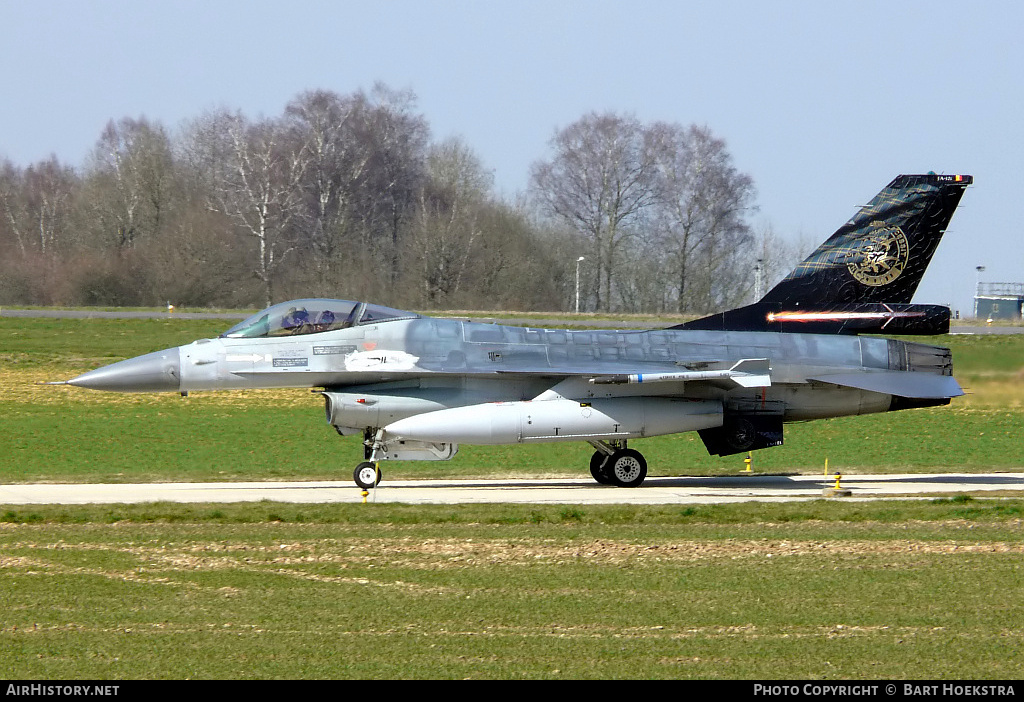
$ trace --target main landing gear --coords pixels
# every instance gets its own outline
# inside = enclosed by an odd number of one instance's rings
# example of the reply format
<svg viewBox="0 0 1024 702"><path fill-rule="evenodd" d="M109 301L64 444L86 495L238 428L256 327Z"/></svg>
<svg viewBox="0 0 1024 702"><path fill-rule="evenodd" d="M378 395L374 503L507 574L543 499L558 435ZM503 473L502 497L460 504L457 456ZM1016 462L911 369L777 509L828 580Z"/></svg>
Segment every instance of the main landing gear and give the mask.
<svg viewBox="0 0 1024 702"><path fill-rule="evenodd" d="M590 471L595 480L601 484L622 487L638 487L643 483L647 475L647 463L640 452L627 448L625 441L604 441L596 440L588 442L596 449L590 460ZM367 431L365 458L369 459L359 464L355 469L353 475L354 482L363 490L369 490L377 486L382 480L382 472L376 459L376 451L380 448L379 439Z"/></svg>
<svg viewBox="0 0 1024 702"><path fill-rule="evenodd" d="M589 441L597 449L590 460L590 470L593 477L598 483L623 487L636 487L642 484L647 474L647 464L643 456L637 451L627 448L625 441Z"/></svg>

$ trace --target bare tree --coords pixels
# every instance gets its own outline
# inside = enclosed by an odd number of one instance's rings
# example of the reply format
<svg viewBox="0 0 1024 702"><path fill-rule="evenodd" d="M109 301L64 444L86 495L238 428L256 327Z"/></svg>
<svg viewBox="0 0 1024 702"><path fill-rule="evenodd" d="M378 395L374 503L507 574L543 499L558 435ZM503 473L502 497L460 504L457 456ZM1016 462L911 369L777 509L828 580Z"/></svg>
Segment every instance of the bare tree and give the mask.
<svg viewBox="0 0 1024 702"><path fill-rule="evenodd" d="M289 103L284 114L296 144L304 144L308 155L308 165L302 182L304 209L297 231L298 236L312 251L318 286L326 287L333 278L336 267L344 263L343 245L353 237L354 202L372 156L365 142L359 139L359 134L364 131L368 113L367 99L361 92L344 97L330 91L310 91L300 95Z"/></svg>
<svg viewBox="0 0 1024 702"><path fill-rule="evenodd" d="M723 140L714 137L706 127L691 126L686 128L673 124L658 123L652 126L658 170L658 202L656 222L664 252L674 272L678 312L708 311L718 305L735 303L742 295L733 283L729 263L737 252L750 242L749 228L745 219L751 210L754 193L752 178L736 170ZM695 268L699 274L695 277L691 273Z"/></svg>
<svg viewBox="0 0 1024 702"><path fill-rule="evenodd" d="M395 91L378 82L368 96L369 111L360 136L370 156L365 175L360 182L358 213L362 232L361 243L363 253L369 256L371 265L384 270L385 275L378 275L388 289L394 289L400 274L400 260L401 240L408 221L415 209L416 195L424 180L425 153L429 135L429 129L425 118L414 111L416 99L412 91Z"/></svg>
<svg viewBox="0 0 1024 702"><path fill-rule="evenodd" d="M481 307L495 309L541 310L571 309L574 278L575 253L580 249L566 238L542 229L534 222L523 204L513 205L491 199L481 206L475 218L481 233L474 241L473 258L463 277L464 282L459 304L467 308Z"/></svg>
<svg viewBox="0 0 1024 702"><path fill-rule="evenodd" d="M479 219L481 209L486 201L493 180L491 174L485 171L477 156L460 140L450 139L431 148L427 158L427 182L420 192L415 226L411 236L410 259L416 263L424 305L435 306L459 292L470 261L474 259L475 245L483 234Z"/></svg>
<svg viewBox="0 0 1024 702"><path fill-rule="evenodd" d="M748 247L749 252L744 263L753 273L748 301L755 302L779 282L811 251L817 246L813 244L802 245L785 240L777 234L770 222L763 222L751 235L752 245ZM761 282L758 290L756 282Z"/></svg>
<svg viewBox="0 0 1024 702"><path fill-rule="evenodd" d="M224 213L250 237L256 240L258 253L255 274L263 285L264 301L268 306L273 303L275 279L284 260L295 247L291 225L301 207L303 178L309 166L309 149L305 143L297 144L285 138L285 131L279 122L272 120L250 122L239 113L216 116L206 127L207 139L222 140L222 146L208 145L209 153L224 153L211 195L211 204L217 210Z"/></svg>
<svg viewBox="0 0 1024 702"><path fill-rule="evenodd" d="M60 244L66 244L70 238L67 228L67 222L72 206L73 195L79 183L73 169L59 163L54 155L23 170L6 161L0 167L0 210L22 256L33 250L52 258Z"/></svg>
<svg viewBox="0 0 1024 702"><path fill-rule="evenodd" d="M86 176L87 199L101 238L113 241L119 250L132 249L140 238L156 235L164 224L172 193L174 170L170 141L162 125L143 119L126 118L108 123L94 149Z"/></svg>
<svg viewBox="0 0 1024 702"><path fill-rule="evenodd" d="M0 298L13 302L53 304L65 301L69 275L66 267L75 245L74 204L79 182L74 170L52 157L22 169L6 161L0 163L0 252Z"/></svg>
<svg viewBox="0 0 1024 702"><path fill-rule="evenodd" d="M531 190L545 213L583 233L589 239L591 266L595 276L590 282L597 310L611 309L618 251L640 227L647 208L655 202L656 194L654 187L655 161L649 136L637 119L609 113L601 114L592 113L556 133L551 143L555 153L551 161L539 161L531 167Z"/></svg>

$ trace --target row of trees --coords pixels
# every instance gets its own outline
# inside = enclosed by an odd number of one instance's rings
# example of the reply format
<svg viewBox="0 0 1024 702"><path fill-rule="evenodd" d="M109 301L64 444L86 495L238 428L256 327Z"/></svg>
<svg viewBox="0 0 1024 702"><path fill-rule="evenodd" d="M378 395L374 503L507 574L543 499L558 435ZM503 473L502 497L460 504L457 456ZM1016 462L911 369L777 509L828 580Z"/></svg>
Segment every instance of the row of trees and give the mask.
<svg viewBox="0 0 1024 702"><path fill-rule="evenodd" d="M553 158L535 163L531 174L532 194L544 213L581 234L592 264L587 293L598 309L621 308L629 311L672 310L682 313L715 310L738 302L751 291L755 262L774 269L782 262L765 240L756 241L748 222L756 195L751 177L736 170L723 140L714 137L708 128L663 123L643 124L634 118L610 114L591 114L555 134Z"/></svg>
<svg viewBox="0 0 1024 702"><path fill-rule="evenodd" d="M534 164L528 198L509 204L494 195L492 176L469 146L457 139L434 141L413 94L379 86L347 95L317 90L296 96L278 117L255 120L228 110L208 113L184 125L173 138L159 122L128 118L107 125L85 165L77 169L51 158L24 168L0 161L0 303L228 306L259 306L301 295L366 299L397 307L450 308L568 309L572 306L576 261L582 251L582 308L593 310L702 312L745 301L751 293L753 259L776 260L758 249L748 223L754 195L752 180L734 169L724 143L702 128L657 123L649 126L616 114L589 115L555 134L550 158Z"/></svg>

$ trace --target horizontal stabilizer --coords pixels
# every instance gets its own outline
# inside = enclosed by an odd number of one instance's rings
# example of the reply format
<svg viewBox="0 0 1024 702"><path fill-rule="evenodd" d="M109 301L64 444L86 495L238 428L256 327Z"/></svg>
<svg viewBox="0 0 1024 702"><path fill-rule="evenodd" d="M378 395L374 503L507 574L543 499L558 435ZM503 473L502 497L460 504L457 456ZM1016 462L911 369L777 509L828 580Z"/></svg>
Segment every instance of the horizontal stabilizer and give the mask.
<svg viewBox="0 0 1024 702"><path fill-rule="evenodd" d="M951 376L904 371L879 371L854 373L830 374L813 377L807 380L832 384L913 399L947 399L965 394L955 379Z"/></svg>

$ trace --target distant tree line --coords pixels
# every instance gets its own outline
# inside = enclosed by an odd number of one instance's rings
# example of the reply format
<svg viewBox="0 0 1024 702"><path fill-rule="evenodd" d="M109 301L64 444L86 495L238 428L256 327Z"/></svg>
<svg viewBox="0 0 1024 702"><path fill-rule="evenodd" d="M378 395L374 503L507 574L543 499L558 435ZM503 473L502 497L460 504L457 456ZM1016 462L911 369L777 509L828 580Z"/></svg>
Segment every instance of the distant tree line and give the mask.
<svg viewBox="0 0 1024 702"><path fill-rule="evenodd" d="M110 121L80 169L52 158L24 167L0 160L0 304L252 307L296 297L340 297L416 309L511 309L564 310L573 308L577 260L580 256L581 309L593 311L707 312L748 301L753 291L755 263L759 258L767 276L778 277L786 263L772 234L753 235L749 223L754 197L752 178L736 170L724 143L704 127L641 123L629 115L591 114L555 133L549 156L532 166L528 196L510 204L494 194L492 176L470 147L459 139L434 140L412 93L379 86L345 95L320 90L298 94L278 117L257 120L227 109L201 115L172 135L159 123L142 118Z"/></svg>

